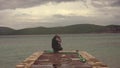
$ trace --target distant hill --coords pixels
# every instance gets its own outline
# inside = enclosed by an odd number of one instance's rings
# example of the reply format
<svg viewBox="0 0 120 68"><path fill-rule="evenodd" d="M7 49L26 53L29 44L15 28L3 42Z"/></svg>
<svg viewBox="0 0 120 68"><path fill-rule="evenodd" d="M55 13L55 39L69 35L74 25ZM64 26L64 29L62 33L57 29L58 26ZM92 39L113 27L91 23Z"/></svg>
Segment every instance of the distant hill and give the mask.
<svg viewBox="0 0 120 68"><path fill-rule="evenodd" d="M6 35L10 34L15 35L25 35L40 34L57 34L55 33L64 34L73 34L88 33L120 33L120 25L111 25L105 26L90 24L77 24L75 25L66 26L60 27L53 27L49 28L43 27L29 28L19 30L15 30L8 28L3 28L3 26L1 30L0 28L0 35L5 34Z"/></svg>
<svg viewBox="0 0 120 68"><path fill-rule="evenodd" d="M120 25L110 25L106 26L107 30L106 28L106 32L111 33L120 33Z"/></svg>
<svg viewBox="0 0 120 68"><path fill-rule="evenodd" d="M0 27L0 35L8 35L13 34L14 31L15 30L7 27Z"/></svg>
<svg viewBox="0 0 120 68"><path fill-rule="evenodd" d="M91 33L102 32L104 30L104 26L95 25L89 24L76 24L78 25L73 25L61 27L57 27L47 28L43 27L31 28L23 29L15 31L14 35L15 34L53 34L57 33L62 34L72 34L85 33Z"/></svg>

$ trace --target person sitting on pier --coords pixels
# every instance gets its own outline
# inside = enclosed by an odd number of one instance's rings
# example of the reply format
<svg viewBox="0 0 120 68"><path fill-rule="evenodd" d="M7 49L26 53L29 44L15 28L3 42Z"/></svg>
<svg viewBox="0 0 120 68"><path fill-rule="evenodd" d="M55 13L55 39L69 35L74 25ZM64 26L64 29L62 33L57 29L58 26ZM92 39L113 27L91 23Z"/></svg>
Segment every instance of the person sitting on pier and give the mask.
<svg viewBox="0 0 120 68"><path fill-rule="evenodd" d="M52 48L55 54L56 52L57 54L60 50L64 50L63 49L61 46L61 41L62 41L59 35L57 33L52 39Z"/></svg>

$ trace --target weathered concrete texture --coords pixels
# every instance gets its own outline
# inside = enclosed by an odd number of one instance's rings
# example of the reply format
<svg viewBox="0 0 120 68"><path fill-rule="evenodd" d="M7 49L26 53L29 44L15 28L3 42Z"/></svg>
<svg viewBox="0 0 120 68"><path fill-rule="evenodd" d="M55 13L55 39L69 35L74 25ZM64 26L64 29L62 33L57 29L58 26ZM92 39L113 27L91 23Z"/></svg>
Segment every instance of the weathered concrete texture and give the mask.
<svg viewBox="0 0 120 68"><path fill-rule="evenodd" d="M83 65L87 65L87 64L92 66L92 68L109 68L107 65L101 62L93 56L88 53L85 51L79 51L81 52L77 51L61 51L61 52L56 54L52 53L48 54L50 53L46 54L43 52L37 52L33 54L27 58L22 62L20 64L16 65L16 68L32 68L30 67L35 66L37 65L34 65L36 61L37 60L41 58L44 58L38 61L40 62L44 62L43 61L46 63L48 63L52 61L51 57L49 57L49 56L52 56L54 59L53 60L57 59L56 62L53 63L57 63L58 61L57 62L58 59L56 58L59 58L60 53L66 53L64 52L75 53L79 53L82 57L86 59L88 61ZM84 63L80 63L78 64L79 58L78 59L74 53L72 56L67 54L66 55L64 54L61 55L62 59L63 59L66 57L64 56L71 57L72 64L77 64L78 65L83 64ZM70 66L66 64L62 64L61 67L64 68L66 66ZM39 64L45 64L43 63L39 63L37 66L38 66L38 68L39 68L39 67ZM50 67L51 66L51 68L53 68L53 66L50 65L47 67ZM40 68L44 68L45 67L43 65L40 66L43 66L43 67L40 67ZM47 58L44 57L48 57L50 58L45 59ZM59 57L56 56L57 54L58 56ZM48 56L44 56L47 55L48 55ZM78 66L77 68L79 68ZM82 68L84 68L83 66Z"/></svg>
<svg viewBox="0 0 120 68"><path fill-rule="evenodd" d="M24 61L17 65L16 64L16 68L30 68L33 63L37 60L39 56L43 54L43 52L38 52L34 53L30 56L24 60Z"/></svg>
<svg viewBox="0 0 120 68"><path fill-rule="evenodd" d="M79 52L80 54L81 55L86 59L88 64L92 65L92 68L109 68L107 65L100 61L96 58L90 54L84 51Z"/></svg>

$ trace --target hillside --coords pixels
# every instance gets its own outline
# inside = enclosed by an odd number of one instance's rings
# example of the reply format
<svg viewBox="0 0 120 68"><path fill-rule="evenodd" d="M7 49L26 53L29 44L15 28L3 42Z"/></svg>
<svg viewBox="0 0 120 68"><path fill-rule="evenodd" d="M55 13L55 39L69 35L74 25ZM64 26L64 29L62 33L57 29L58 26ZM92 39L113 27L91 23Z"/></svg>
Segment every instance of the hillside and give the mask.
<svg viewBox="0 0 120 68"><path fill-rule="evenodd" d="M1 27L3 28L1 29L0 30L0 35L5 34L6 35L10 34L15 35L25 35L40 34L57 34L55 33L64 34L73 34L88 33L120 33L120 25L113 25L103 26L91 24L78 24L74 25L60 27L53 27L49 28L43 27L29 28L19 30L15 30L8 28L9 29Z"/></svg>
<svg viewBox="0 0 120 68"><path fill-rule="evenodd" d="M7 27L0 27L0 35L8 35L12 34L15 30Z"/></svg>
<svg viewBox="0 0 120 68"><path fill-rule="evenodd" d="M57 33L62 34L72 34L85 33L91 33L102 32L104 30L104 26L95 25L87 24L76 24L78 25L73 25L61 27L57 27L47 28L43 27L31 28L23 29L15 31L14 34L53 34Z"/></svg>

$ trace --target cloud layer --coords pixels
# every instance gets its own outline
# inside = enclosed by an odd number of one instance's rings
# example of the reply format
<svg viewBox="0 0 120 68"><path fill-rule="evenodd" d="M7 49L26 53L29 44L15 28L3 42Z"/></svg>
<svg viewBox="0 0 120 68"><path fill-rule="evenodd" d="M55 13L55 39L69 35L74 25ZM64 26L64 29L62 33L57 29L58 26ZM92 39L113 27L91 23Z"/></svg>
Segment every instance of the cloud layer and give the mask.
<svg viewBox="0 0 120 68"><path fill-rule="evenodd" d="M0 0L0 9L10 9L21 8L25 8L34 6L38 5L42 5L49 2L53 2L57 3L64 2L77 1L75 0Z"/></svg>
<svg viewBox="0 0 120 68"><path fill-rule="evenodd" d="M5 26L14 28L18 29L31 27L44 26L49 27L58 26L62 26L74 24L87 24L85 23L91 24L104 25L115 24L120 25L120 5L120 0L0 0L0 26Z"/></svg>
<svg viewBox="0 0 120 68"><path fill-rule="evenodd" d="M58 3L65 2L69 2L80 1L86 4L86 6L91 6L87 4L88 2L91 3L92 6L97 7L104 7L108 6L115 7L119 7L120 5L120 0L0 0L0 9L11 9L22 8L26 8L39 5L43 5L50 2Z"/></svg>

